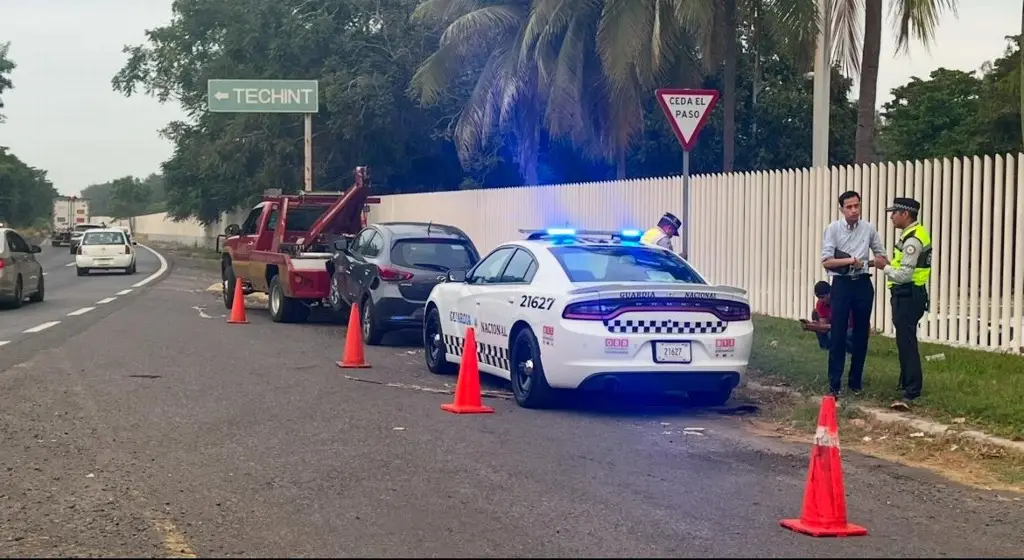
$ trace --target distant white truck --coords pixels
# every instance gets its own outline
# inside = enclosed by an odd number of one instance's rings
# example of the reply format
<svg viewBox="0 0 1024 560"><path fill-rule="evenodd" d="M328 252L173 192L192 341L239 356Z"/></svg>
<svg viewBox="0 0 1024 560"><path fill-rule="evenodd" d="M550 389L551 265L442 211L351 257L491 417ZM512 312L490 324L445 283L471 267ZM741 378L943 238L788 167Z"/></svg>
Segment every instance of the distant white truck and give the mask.
<svg viewBox="0 0 1024 560"><path fill-rule="evenodd" d="M53 217L51 239L52 246L70 245L71 235L75 225L90 224L90 210L89 199L62 196L54 198L53 205Z"/></svg>

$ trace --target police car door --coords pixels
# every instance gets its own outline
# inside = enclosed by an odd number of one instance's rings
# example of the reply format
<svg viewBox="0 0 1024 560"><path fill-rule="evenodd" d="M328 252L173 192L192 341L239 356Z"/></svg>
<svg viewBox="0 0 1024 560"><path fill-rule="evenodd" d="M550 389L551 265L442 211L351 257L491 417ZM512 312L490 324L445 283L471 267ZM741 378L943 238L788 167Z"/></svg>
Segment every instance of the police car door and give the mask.
<svg viewBox="0 0 1024 560"><path fill-rule="evenodd" d="M465 326L474 326L477 343L478 357L483 358L482 345L485 334L482 329L490 327L481 325L481 322L488 323L494 322L483 319L481 315L486 307L482 305L482 300L490 293L495 291L499 287L502 274L510 258L515 251L516 247L499 247L479 262L467 278L465 287L460 298L456 303L456 311L469 317L472 325L460 325L463 341L465 336ZM488 363L481 359L480 364L485 371L489 369L484 366Z"/></svg>
<svg viewBox="0 0 1024 560"><path fill-rule="evenodd" d="M498 280L487 284L477 296L477 307L479 311L479 326L477 330L477 339L480 346L480 367L484 369L491 368L488 372L505 378L510 378L509 359L509 333L515 321L525 310L522 306L526 288L538 267L530 252L523 248L517 248L508 261Z"/></svg>

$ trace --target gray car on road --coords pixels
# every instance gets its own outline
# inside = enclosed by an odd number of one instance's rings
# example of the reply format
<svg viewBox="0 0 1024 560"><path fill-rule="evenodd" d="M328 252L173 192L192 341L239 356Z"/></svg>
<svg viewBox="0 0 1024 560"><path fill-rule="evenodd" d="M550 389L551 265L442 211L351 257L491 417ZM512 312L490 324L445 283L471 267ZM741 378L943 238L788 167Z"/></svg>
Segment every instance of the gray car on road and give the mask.
<svg viewBox="0 0 1024 560"><path fill-rule="evenodd" d="M17 308L22 306L26 297L33 302L41 302L44 298L44 278L42 268L34 256L42 251L39 246L30 244L14 230L9 228L0 228L0 305Z"/></svg>
<svg viewBox="0 0 1024 560"><path fill-rule="evenodd" d="M336 252L329 267L331 278L329 304L336 313L344 313L352 303L359 303L363 339L366 344L378 345L386 332L406 328L422 328L425 302L434 286L446 280L449 269L468 270L479 260L479 253L467 234L457 227L442 224L413 222L373 223L353 237L336 241Z"/></svg>

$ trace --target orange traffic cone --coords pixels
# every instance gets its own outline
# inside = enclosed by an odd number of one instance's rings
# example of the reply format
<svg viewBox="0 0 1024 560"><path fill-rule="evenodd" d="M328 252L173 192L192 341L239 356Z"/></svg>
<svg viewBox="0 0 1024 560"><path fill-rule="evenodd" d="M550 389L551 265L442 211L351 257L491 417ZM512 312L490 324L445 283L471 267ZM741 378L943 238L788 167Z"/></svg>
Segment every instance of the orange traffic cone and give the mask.
<svg viewBox="0 0 1024 560"><path fill-rule="evenodd" d="M463 354L458 375L453 403L440 405L442 410L458 414L493 413L493 408L483 405L480 383L480 379L474 327L467 327Z"/></svg>
<svg viewBox="0 0 1024 560"><path fill-rule="evenodd" d="M232 324L247 324L248 322L246 314L245 303L242 286L242 280L236 277L232 307L227 323Z"/></svg>
<svg viewBox="0 0 1024 560"><path fill-rule="evenodd" d="M832 537L863 536L869 534L866 528L848 523L844 486L839 448L836 403L834 396L826 396L822 400L802 506L800 519L784 519L780 521L782 526L790 530L815 537Z"/></svg>
<svg viewBox="0 0 1024 560"><path fill-rule="evenodd" d="M354 303L351 307L349 323L347 327L345 349L341 360L335 363L339 368L369 368L371 367L365 360L361 329L359 306Z"/></svg>

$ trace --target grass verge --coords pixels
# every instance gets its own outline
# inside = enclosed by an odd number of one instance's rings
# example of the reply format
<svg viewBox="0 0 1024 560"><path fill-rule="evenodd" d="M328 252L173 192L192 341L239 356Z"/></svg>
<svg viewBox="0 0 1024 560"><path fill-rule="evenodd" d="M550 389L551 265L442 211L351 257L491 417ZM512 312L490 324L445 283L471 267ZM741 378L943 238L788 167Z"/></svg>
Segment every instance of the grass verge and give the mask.
<svg viewBox="0 0 1024 560"><path fill-rule="evenodd" d="M923 361L924 390L912 413L947 423L963 417L966 425L997 435L1020 441L1024 438L1024 359L1019 356L921 343L921 357L942 353L945 360ZM750 365L756 372L750 376L767 384L784 384L808 394L824 394L827 390L827 352L819 348L816 337L811 333L802 331L797 321L759 316L754 317L755 330L754 345ZM898 358L894 340L880 335L871 335L865 371L863 400L885 407L899 396L896 392L899 370Z"/></svg>
<svg viewBox="0 0 1024 560"><path fill-rule="evenodd" d="M905 426L876 422L863 415L854 407L842 407L838 409L840 439L842 448L903 465L930 470L952 481L988 490L1024 492L1024 455L1016 454L1002 448L959 437L959 430L951 430L942 436L934 437ZM750 389L744 389L761 404L761 412L757 420L751 421L751 428L757 435L773 437L796 443L806 443L809 447L816 427L819 405L806 399L775 392L754 392ZM1004 499L1024 502L1024 496L1012 495Z"/></svg>

